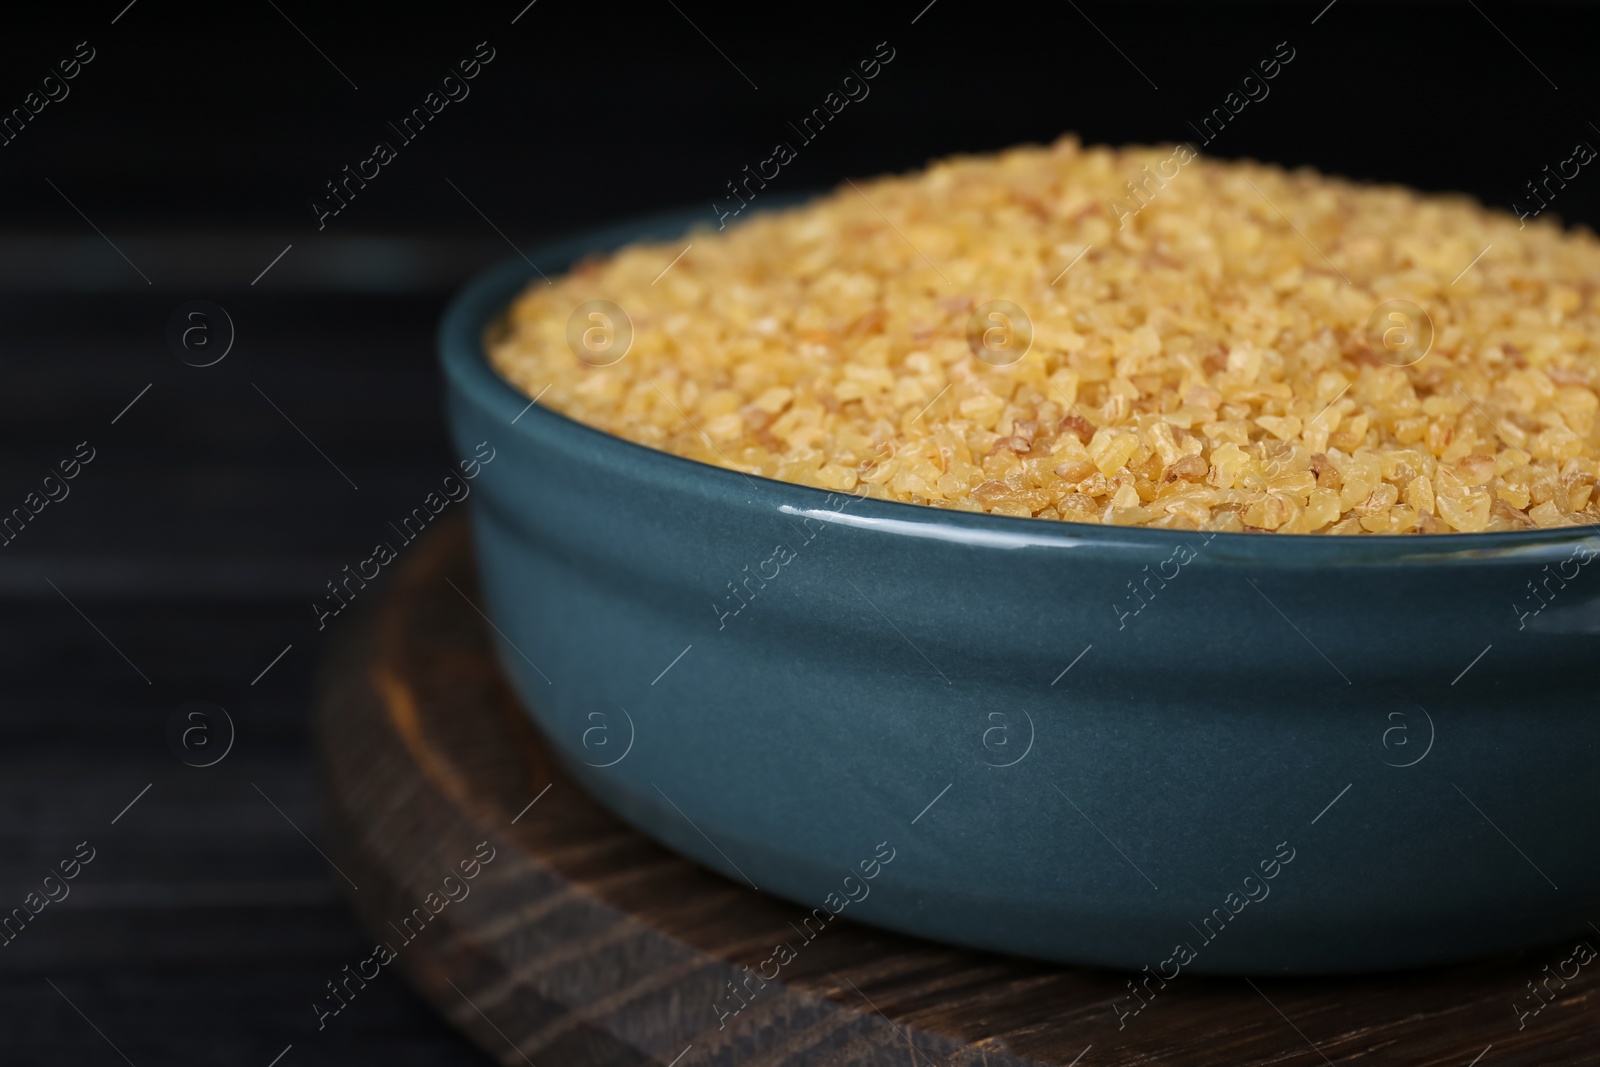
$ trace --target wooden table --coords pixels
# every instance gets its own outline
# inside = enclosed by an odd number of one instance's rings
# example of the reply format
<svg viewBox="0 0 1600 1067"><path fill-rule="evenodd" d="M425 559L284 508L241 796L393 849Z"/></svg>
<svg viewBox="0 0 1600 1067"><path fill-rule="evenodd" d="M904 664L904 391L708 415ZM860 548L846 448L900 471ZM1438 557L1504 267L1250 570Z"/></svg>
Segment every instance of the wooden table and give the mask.
<svg viewBox="0 0 1600 1067"><path fill-rule="evenodd" d="M393 585L329 670L318 721L320 752L330 796L336 862L362 890L352 896L369 932L392 950L394 965L457 1026L504 1064L787 1064L1060 1065L1354 1063L1499 1067L1600 1062L1589 1000L1600 967L1586 967L1520 1030L1513 1006L1534 1003L1527 985L1570 956L1570 945L1457 968L1332 981L1182 977L1121 1027L1111 1004L1128 996L1129 974L1052 965L953 948L841 921L807 943L794 926L807 909L726 880L658 846L597 806L563 772L502 679L473 601L479 601L465 524L455 523L415 546ZM796 957L764 986L748 972L786 941ZM731 1004L730 981L750 1003L720 1023L714 1003Z"/></svg>

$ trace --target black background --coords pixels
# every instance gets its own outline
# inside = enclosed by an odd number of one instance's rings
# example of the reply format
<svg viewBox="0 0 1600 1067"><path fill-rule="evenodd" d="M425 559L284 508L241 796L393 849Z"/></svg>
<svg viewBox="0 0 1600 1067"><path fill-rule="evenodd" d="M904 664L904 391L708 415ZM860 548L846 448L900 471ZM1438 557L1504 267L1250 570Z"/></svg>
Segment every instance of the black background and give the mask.
<svg viewBox="0 0 1600 1067"><path fill-rule="evenodd" d="M75 233L83 223L41 179L52 178L104 229L251 227L309 243L316 223L309 204L344 164L353 164L481 40L496 51L466 100L452 106L329 227L336 232L490 232L443 180L450 177L519 243L658 207L712 201L745 163L754 163L883 39L897 51L865 102L851 106L780 178L792 189L833 185L846 176L914 168L950 152L990 150L1075 130L1088 142L1171 141L1193 137L1185 122L1208 110L1283 39L1298 53L1265 101L1249 107L1209 151L1438 190L1463 190L1501 207L1581 138L1597 138L1593 53L1600 21L1587 4L1336 3L1312 25L1326 3L1016 5L938 0L911 25L924 3L699 6L655 0L615 6L539 0L510 26L522 3L487 5L170 5L140 0L112 26L119 3L89 5L24 31L14 11L0 46L0 107L9 108L81 39L98 51L63 102L49 106L15 143L0 149L0 189L12 227ZM1574 181L1555 208L1572 221L1593 218L1600 183Z"/></svg>
<svg viewBox="0 0 1600 1067"><path fill-rule="evenodd" d="M660 208L710 204L884 40L896 57L772 185L786 193L1076 130L1089 143L1177 141L1283 40L1296 58L1206 151L1474 195L1502 207L1581 139L1600 145L1593 51L1600 19L1589 5L1472 3L1058 4L1036 7L972 1L716 6L696 0L601 4L309 5L300 0L197 6L117 1L5 12L0 42L0 110L12 108L84 40L96 57L0 156L0 512L14 506L85 439L97 458L0 556L0 912L13 908L82 839L99 850L65 902L49 907L0 953L0 1063L255 1064L331 1063L485 1063L394 978L375 984L320 1033L309 1005L326 981L368 949L342 901L343 881L316 853L321 821L307 725L316 668L347 615L319 634L308 604L436 482L448 464L431 333L449 291L478 268L560 234ZM319 233L311 203L483 40L496 57L454 102ZM169 715L193 698L221 703L239 730L229 757L207 770L183 766L164 739ZM173 309L194 298L225 306L238 334L227 359L203 370L181 364L164 340ZM1600 175L1583 172L1552 205L1569 222L1593 222L1600 207Z"/></svg>

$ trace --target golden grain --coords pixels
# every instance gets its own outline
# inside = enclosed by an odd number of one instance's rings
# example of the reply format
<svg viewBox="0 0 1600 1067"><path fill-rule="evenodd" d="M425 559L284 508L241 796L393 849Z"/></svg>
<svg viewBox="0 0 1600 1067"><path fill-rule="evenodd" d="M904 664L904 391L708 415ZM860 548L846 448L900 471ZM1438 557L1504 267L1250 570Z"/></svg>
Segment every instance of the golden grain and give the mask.
<svg viewBox="0 0 1600 1067"><path fill-rule="evenodd" d="M802 208L757 217L724 233L696 232L691 251L654 282L679 245L634 245L521 295L489 352L500 373L551 408L636 443L751 474L885 499L1004 515L1186 529L1296 533L1392 533L1521 530L1597 521L1600 241L1541 219L1521 231L1513 217L1461 199L1247 163L1193 160L1120 230L1110 205L1129 177L1173 154L1171 148L1086 149L1067 137L1052 145L942 161L917 174L858 183ZM574 306L600 297L623 307L635 327L630 353L612 366L592 367L567 348L567 320ZM998 367L974 357L967 325L974 306L1002 298L1022 307L1033 323L1032 347L1018 363ZM1411 366L1390 366L1368 333L1368 315L1389 299L1425 308L1435 330L1431 353ZM1451 284L1486 244L1492 249Z"/></svg>

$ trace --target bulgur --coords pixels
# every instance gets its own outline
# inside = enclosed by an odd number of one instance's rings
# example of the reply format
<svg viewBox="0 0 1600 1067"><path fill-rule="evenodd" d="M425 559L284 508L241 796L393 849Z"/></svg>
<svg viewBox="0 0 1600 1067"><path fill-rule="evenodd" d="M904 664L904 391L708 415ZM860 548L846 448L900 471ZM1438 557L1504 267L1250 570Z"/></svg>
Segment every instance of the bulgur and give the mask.
<svg viewBox="0 0 1600 1067"><path fill-rule="evenodd" d="M1600 378L1600 240L1544 219L1528 225L1471 201L1256 164L1195 158L1155 185L1149 171L1189 148L1084 148L1070 136L1052 145L942 161L917 174L851 184L804 207L757 216L727 232L700 231L675 244L638 244L526 289L489 347L492 364L521 390L575 419L649 447L755 475L897 501L1013 516L1185 529L1341 534L1519 530L1599 521L1596 381ZM631 344L618 362L580 359L567 331L576 306L610 300L631 320ZM1023 325L1010 352L977 343L994 320L973 312L1001 300L1020 308L1033 333L1023 356ZM1388 317L1392 306L1421 308L1416 320Z"/></svg>

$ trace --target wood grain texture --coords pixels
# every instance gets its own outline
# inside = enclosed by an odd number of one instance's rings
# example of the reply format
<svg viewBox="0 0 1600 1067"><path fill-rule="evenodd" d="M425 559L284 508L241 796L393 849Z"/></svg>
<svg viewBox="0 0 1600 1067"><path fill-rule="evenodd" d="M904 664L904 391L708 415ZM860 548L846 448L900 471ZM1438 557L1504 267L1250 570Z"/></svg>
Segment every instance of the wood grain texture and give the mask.
<svg viewBox="0 0 1600 1067"><path fill-rule="evenodd" d="M277 232L221 233L194 246L173 227L145 231L166 253L138 263L155 283L153 290L60 199L62 249L93 239L139 292L50 290L73 256L40 267L32 292L0 291L0 481L7 508L85 438L98 456L0 555L0 912L9 913L80 840L99 850L64 902L51 905L0 951L0 1064L127 1067L107 1038L135 1065L264 1067L292 1043L279 1067L480 1067L491 1062L420 1000L398 973L370 986L353 1009L319 1033L308 1004L330 976L370 944L310 839L325 850L322 796L312 764L311 697L315 668L354 615L319 633L307 605L344 564L367 554L390 518L416 506L453 460L443 420L432 334L449 292L311 294L276 277L304 248L299 245L253 290L248 284L288 239ZM229 358L205 370L181 364L166 348L164 325L178 303L201 296L221 302L244 333ZM179 706L200 698L224 705L238 733L230 755L210 768L186 767L169 748L164 727ZM162 261L195 247L206 285L169 278ZM362 488L355 492L253 387L253 380ZM91 208L95 220L129 253L118 227ZM80 278L109 277L78 257ZM80 192L52 171L52 178L81 205ZM380 255L414 254L402 239ZM49 229L31 231L27 241L51 242Z"/></svg>
<svg viewBox="0 0 1600 1067"><path fill-rule="evenodd" d="M735 884L663 849L599 808L559 767L500 676L481 617L465 524L441 528L405 561L389 593L327 673L317 726L337 862L361 888L351 896L369 931L398 953L394 963L456 1026L505 1064L734 1064L1057 1065L1401 1063L1482 1067L1600 1062L1592 1006L1600 965L1589 964L1520 1030L1512 1004L1532 1005L1529 987L1571 954L1571 944L1463 967L1332 981L1178 977L1121 1026L1113 1002L1132 1003L1127 973L1063 967L942 946L841 921L807 941L796 928L806 908ZM446 904L409 943L398 926L481 841L496 851L461 901ZM733 1005L728 989L784 942L796 957L721 1026L714 1004Z"/></svg>

